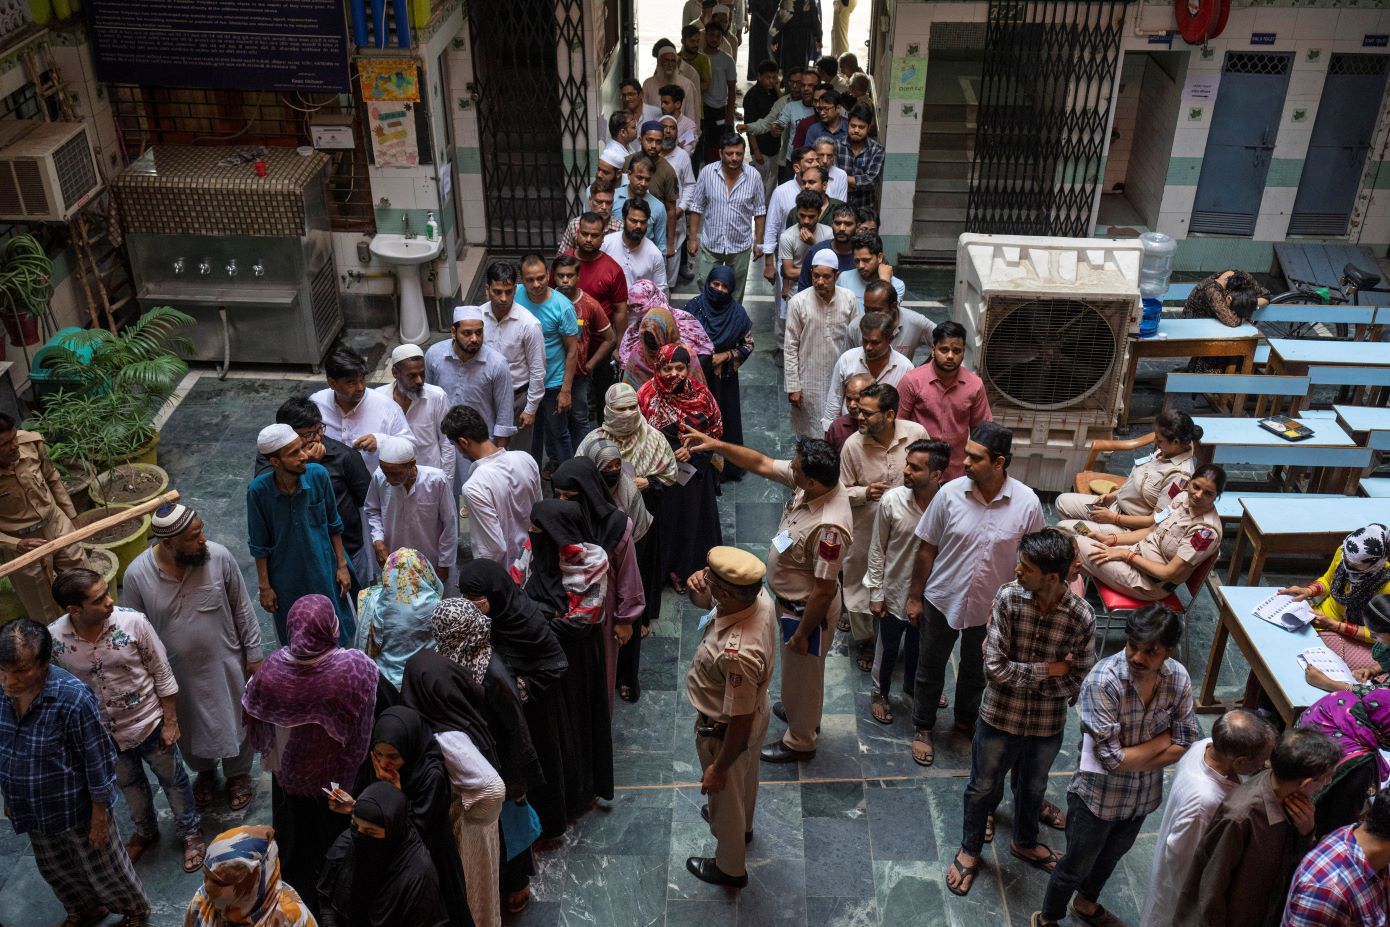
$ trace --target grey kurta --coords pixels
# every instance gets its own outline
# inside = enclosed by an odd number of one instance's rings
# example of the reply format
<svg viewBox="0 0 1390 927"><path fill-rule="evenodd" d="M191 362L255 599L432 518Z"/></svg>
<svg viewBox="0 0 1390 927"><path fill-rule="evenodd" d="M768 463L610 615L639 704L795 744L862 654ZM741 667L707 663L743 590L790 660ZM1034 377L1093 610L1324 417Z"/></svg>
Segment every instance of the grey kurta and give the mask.
<svg viewBox="0 0 1390 927"><path fill-rule="evenodd" d="M201 567L189 568L181 582L157 566L152 547L138 556L126 571L120 595L122 605L147 614L166 649L179 689L176 700L181 732L180 748L185 752L206 760L237 756L245 736L241 698L246 679L244 663L262 660L260 629L239 568L232 554L222 545L208 541L209 560Z"/></svg>

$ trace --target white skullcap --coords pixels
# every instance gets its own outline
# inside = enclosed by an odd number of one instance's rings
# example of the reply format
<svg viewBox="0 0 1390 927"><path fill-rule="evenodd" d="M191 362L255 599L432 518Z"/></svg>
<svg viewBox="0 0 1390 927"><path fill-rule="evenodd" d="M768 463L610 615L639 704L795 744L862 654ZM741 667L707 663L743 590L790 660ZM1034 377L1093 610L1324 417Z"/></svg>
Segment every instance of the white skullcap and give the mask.
<svg viewBox="0 0 1390 927"><path fill-rule="evenodd" d="M390 464L403 464L413 462L416 458L416 452L413 443L406 438L395 436L389 436L379 442L378 450L380 462Z"/></svg>
<svg viewBox="0 0 1390 927"><path fill-rule="evenodd" d="M661 123L669 123L673 125L678 125L678 121L674 115L664 114L657 121Z"/></svg>
<svg viewBox="0 0 1390 927"><path fill-rule="evenodd" d="M300 437L290 425L278 423L264 427L259 433L257 440L257 452L268 455L275 453Z"/></svg>
<svg viewBox="0 0 1390 927"><path fill-rule="evenodd" d="M452 320L453 324L457 324L464 321L483 321L483 312L480 306L458 306L454 308Z"/></svg>
<svg viewBox="0 0 1390 927"><path fill-rule="evenodd" d="M424 352L417 344L407 343L399 346L392 351L390 360L393 367L398 364L406 360L414 358L423 358Z"/></svg>
<svg viewBox="0 0 1390 927"><path fill-rule="evenodd" d="M716 15L720 13L731 14L731 10L729 6L722 3L718 3L711 9L711 15Z"/></svg>
<svg viewBox="0 0 1390 927"><path fill-rule="evenodd" d="M167 503L155 511L151 517L151 534L156 537L173 537L183 532L189 525L197 513L192 509L180 503Z"/></svg>
<svg viewBox="0 0 1390 927"><path fill-rule="evenodd" d="M811 262L813 267L827 267L839 269L839 259L832 249L828 248L824 248L816 253L812 258Z"/></svg>

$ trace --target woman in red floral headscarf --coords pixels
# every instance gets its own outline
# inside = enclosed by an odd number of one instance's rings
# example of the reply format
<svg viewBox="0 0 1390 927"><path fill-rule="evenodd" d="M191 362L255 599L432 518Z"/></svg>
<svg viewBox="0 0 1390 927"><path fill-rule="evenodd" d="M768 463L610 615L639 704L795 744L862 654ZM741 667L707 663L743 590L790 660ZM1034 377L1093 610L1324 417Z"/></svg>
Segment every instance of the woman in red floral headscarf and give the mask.
<svg viewBox="0 0 1390 927"><path fill-rule="evenodd" d="M666 490L657 524L664 560L663 570L678 591L683 591L685 578L704 566L708 550L723 543L717 504L719 481L713 455L705 453L690 454L680 439L686 426L714 436L722 436L723 429L719 406L707 387L691 377L693 355L683 343L671 343L660 348L654 376L638 390L638 406L649 424L663 434L672 447L677 461L676 483Z"/></svg>

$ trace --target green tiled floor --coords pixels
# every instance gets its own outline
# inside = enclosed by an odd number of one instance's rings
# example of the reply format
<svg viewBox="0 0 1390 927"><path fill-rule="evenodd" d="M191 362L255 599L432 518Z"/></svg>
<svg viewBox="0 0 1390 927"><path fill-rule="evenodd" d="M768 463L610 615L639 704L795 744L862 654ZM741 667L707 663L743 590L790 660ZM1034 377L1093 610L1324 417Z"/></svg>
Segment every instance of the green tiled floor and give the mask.
<svg viewBox="0 0 1390 927"><path fill-rule="evenodd" d="M696 611L667 594L661 619L644 648L642 701L634 705L618 701L614 724L619 792L573 825L561 849L538 857L533 904L512 923L542 927L686 927L692 925L855 927L924 925L1025 925L1044 888L1045 876L1009 856L1010 802L1000 806L998 835L969 899L958 899L944 890L943 870L959 840L962 794L969 768L969 742L947 732L951 711L941 712L936 765L927 771L913 764L908 751L909 709L900 701L892 727L876 725L867 715L867 679L840 650L829 658L823 741L816 759L801 768L764 766L747 887L738 894L696 882L683 868L686 855L712 853L713 841L699 817L700 798L690 711L683 692L684 673L695 644ZM165 427L160 455L175 484L204 517L209 535L232 549L254 587L254 571L245 543L244 487L252 465L254 436L284 398L307 389L292 381L218 381L210 377L200 382ZM771 328L765 285L757 279L749 287L760 347L745 368L745 382L766 384L766 400L744 402L747 442L770 453L785 454L791 446L777 363L770 350ZM0 830L0 922L9 927L48 926L61 920L62 912L34 868L26 840ZM726 489L721 505L729 540L762 554L774 530L785 491L754 477ZM155 904L154 925L176 926L199 877L182 873L162 797L165 837L137 867ZM1137 924L1158 815L1106 890L1105 904L1130 922ZM949 300L950 274L904 268L910 300ZM243 815L218 810L205 822L209 833L242 821L269 822L268 777L263 776L261 792ZM1193 612L1192 675L1201 678L1214 615L1205 597ZM1066 746L1056 762L1049 797L1062 804L1068 775L1075 766L1076 722L1073 716ZM1223 690L1234 692L1243 684L1245 669L1232 649L1221 677ZM1045 829L1043 840L1063 850L1063 836ZM771 738L783 730L774 720Z"/></svg>

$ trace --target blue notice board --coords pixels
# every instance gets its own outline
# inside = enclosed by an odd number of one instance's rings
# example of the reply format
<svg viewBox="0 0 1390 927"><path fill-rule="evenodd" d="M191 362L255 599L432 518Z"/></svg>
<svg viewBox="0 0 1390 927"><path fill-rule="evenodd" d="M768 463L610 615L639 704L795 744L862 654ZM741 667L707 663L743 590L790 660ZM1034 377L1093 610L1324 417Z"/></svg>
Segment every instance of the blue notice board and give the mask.
<svg viewBox="0 0 1390 927"><path fill-rule="evenodd" d="M91 34L96 75L100 81L159 86L340 93L349 91L347 28L343 0L85 0L82 6Z"/></svg>

